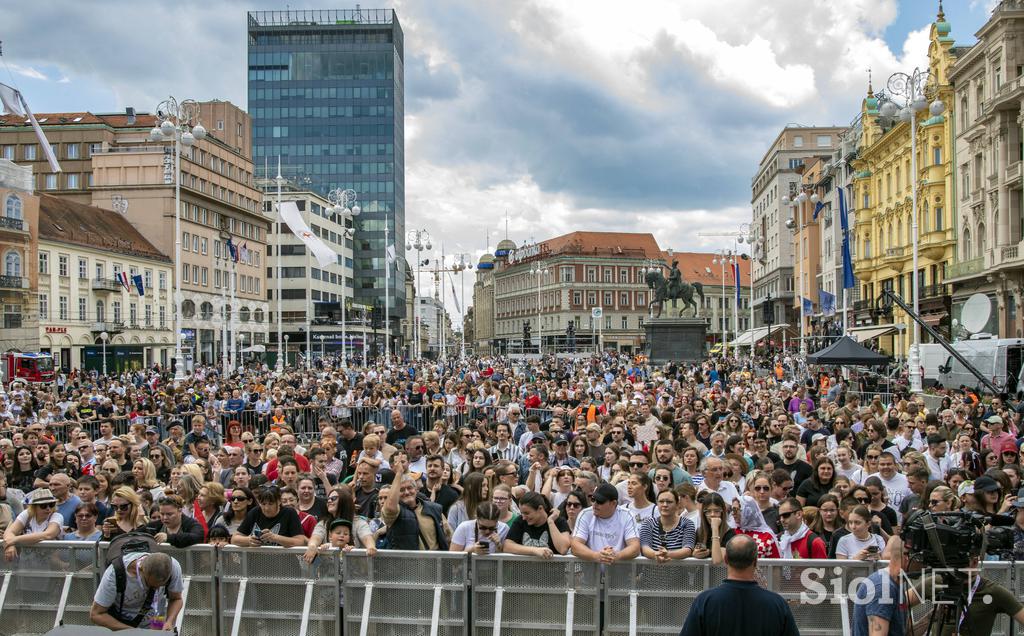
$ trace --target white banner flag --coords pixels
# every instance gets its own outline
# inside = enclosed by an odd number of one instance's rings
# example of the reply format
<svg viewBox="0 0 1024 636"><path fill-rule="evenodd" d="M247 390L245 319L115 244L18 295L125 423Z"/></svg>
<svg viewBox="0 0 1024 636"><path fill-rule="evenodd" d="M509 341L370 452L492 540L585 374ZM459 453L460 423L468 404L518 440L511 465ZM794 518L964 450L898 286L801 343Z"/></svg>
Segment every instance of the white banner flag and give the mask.
<svg viewBox="0 0 1024 636"><path fill-rule="evenodd" d="M326 267L333 263L337 263L337 253L314 234L306 224L295 202L282 202L281 207L281 217L291 230L311 251L321 267Z"/></svg>
<svg viewBox="0 0 1024 636"><path fill-rule="evenodd" d="M26 116L31 124L52 172L57 173L62 171L49 143L41 127L29 108L25 98L18 90L0 83L0 105L4 112L20 116Z"/></svg>

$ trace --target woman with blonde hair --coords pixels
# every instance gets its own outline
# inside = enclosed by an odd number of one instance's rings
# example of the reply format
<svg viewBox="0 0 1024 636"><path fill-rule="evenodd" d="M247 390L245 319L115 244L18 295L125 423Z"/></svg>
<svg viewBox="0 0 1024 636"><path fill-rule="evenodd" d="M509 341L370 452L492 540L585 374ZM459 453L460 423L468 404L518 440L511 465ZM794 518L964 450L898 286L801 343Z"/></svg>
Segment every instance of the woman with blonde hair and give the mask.
<svg viewBox="0 0 1024 636"><path fill-rule="evenodd" d="M45 540L53 540L59 538L64 522L62 515L56 510L57 500L49 489L39 488L28 494L27 501L27 507L11 523L3 533L5 559L10 562L18 556L17 546L35 544Z"/></svg>
<svg viewBox="0 0 1024 636"><path fill-rule="evenodd" d="M184 514L188 516L194 516L194 505L198 498L203 482L188 471L183 471L182 475L179 480L178 487L174 492L183 499L184 505L182 509Z"/></svg>
<svg viewBox="0 0 1024 636"><path fill-rule="evenodd" d="M164 494L164 488L157 478L155 464L147 458L141 457L133 462L132 471L135 478L136 486L136 490L148 490L157 501Z"/></svg>
<svg viewBox="0 0 1024 636"><path fill-rule="evenodd" d="M200 489L193 505L193 517L203 528L204 542L208 536L210 529L221 521L223 510L226 503L225 491L221 482L207 481Z"/></svg>
<svg viewBox="0 0 1024 636"><path fill-rule="evenodd" d="M182 476L189 475L201 483L204 481L202 468L196 464L191 463L189 464L181 464Z"/></svg>
<svg viewBox="0 0 1024 636"><path fill-rule="evenodd" d="M121 486L115 490L111 497L110 506L114 514L105 520L102 527L103 540L107 541L121 534L135 531L142 530L148 521L143 509L141 498L133 489L127 486Z"/></svg>

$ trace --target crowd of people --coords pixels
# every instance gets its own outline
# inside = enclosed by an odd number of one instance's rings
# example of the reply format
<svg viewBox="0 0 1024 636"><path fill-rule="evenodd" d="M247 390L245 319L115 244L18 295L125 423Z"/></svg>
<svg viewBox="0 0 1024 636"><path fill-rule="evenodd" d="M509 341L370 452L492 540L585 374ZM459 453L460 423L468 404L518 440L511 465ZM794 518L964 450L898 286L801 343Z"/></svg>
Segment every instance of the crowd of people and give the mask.
<svg viewBox="0 0 1024 636"><path fill-rule="evenodd" d="M753 539L759 558L885 559L887 541L913 511L971 511L1012 525L1016 558L1024 558L1024 500L1021 441L1024 406L1016 396L981 397L969 389L947 391L929 407L921 396L861 394L836 372L796 370L782 358L764 374L723 358L696 365L651 366L641 360L610 354L579 359L514 360L486 358L441 362L380 361L372 367L343 366L330 358L277 375L266 367L251 367L224 378L215 368L199 367L181 383L156 368L99 378L95 373L64 377L50 386L9 386L0 396L0 524L6 560L17 559L21 547L45 540L107 541L123 533L144 532L178 548L202 543L244 546L304 546L309 562L325 549L434 550L530 555L543 558L567 554L604 563L636 558L661 562L693 558L720 563L729 540L742 534Z"/></svg>

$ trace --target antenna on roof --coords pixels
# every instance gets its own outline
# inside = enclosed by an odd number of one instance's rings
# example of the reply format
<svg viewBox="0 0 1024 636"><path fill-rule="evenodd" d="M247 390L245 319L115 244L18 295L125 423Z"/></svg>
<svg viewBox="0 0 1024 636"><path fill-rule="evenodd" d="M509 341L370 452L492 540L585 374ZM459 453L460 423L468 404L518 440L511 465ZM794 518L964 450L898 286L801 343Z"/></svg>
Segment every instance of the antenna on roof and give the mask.
<svg viewBox="0 0 1024 636"><path fill-rule="evenodd" d="M507 209L505 211L505 239L508 239L508 229L509 217Z"/></svg>

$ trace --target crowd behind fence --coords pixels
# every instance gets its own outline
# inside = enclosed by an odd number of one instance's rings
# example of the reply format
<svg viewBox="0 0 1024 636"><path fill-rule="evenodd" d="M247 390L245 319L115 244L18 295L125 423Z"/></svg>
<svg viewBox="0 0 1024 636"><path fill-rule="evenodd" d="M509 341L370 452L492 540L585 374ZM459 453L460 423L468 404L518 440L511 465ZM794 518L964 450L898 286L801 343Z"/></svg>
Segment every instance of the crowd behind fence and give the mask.
<svg viewBox="0 0 1024 636"><path fill-rule="evenodd" d="M395 636L407 634L446 636L618 636L677 635L696 596L725 580L726 569L702 560L683 560L660 564L643 558L602 567L598 564L560 555L548 560L512 555L468 555L463 553L382 551L370 558L362 550L322 552L310 565L303 560L304 548L246 548L203 545L181 550L161 545L161 550L176 558L182 566L184 608L177 620L178 632L184 636L237 636L251 634L337 636L343 630L349 636ZM0 634L42 634L60 625L88 625L90 606L105 564L107 544L53 541L20 548L20 556L14 562L0 561ZM885 562L806 560L760 560L757 575L762 585L787 599L802 634L809 636L848 635L854 608L851 597L857 582ZM1024 597L1024 564L985 563L983 576L1008 588L1017 598ZM1011 633L1008 617L1002 616L992 634L1003 636ZM913 612L916 620L931 608L925 604ZM822 584L817 588L808 587L808 580Z"/></svg>
<svg viewBox="0 0 1024 636"><path fill-rule="evenodd" d="M358 431L369 423L379 424L390 428L392 411L398 410L409 425L421 432L432 429L436 421L443 420L448 428L464 426L483 417L490 421L508 421L508 407L459 406L453 407L403 405L380 407L354 406L310 405L304 406L280 407L286 424L298 437L309 440L318 436L320 418L328 418L335 426L339 420L350 420ZM208 415L204 410L131 417L112 417L83 420L67 419L51 424L58 441L67 441L67 430L79 425L95 439L101 437L100 424L110 422L115 436L129 434L132 425L156 426L164 436L173 422L181 423L187 434L191 419L198 415ZM235 412L217 412L213 418L221 433L226 430L228 422L236 419L245 430L261 435L268 433L274 425L275 408L268 412L248 408ZM553 409L519 408L522 419L536 414L544 424L552 419Z"/></svg>

